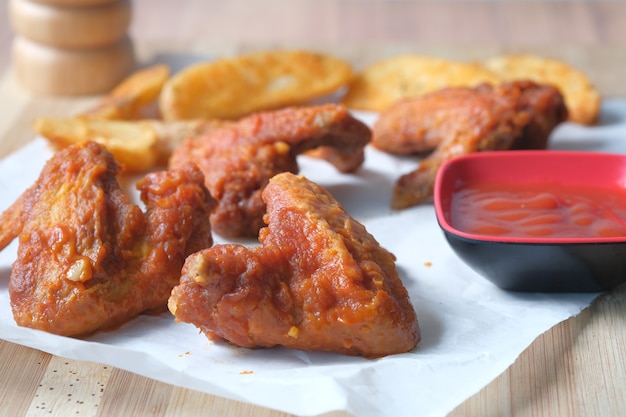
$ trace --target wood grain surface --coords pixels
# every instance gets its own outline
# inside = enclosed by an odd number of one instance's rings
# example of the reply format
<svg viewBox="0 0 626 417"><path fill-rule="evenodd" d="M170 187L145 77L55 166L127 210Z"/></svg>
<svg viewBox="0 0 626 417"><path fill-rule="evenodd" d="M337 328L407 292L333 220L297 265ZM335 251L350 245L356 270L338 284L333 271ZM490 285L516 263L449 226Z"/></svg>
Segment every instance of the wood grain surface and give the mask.
<svg viewBox="0 0 626 417"><path fill-rule="evenodd" d="M143 63L174 55L183 61L188 54L213 56L281 45L298 45L324 50L349 59L358 67L385 56L411 51L461 59L481 58L502 52L527 51L561 58L586 71L605 97L626 97L626 25L626 2L510 2L447 2L352 0L263 1L135 0L132 34L136 42L138 55ZM578 316L564 321L536 339L506 372L454 410L449 416L618 416L626 409L626 285L600 297ZM281 417L287 414L176 387L104 365L61 358L0 340L0 416L137 416L254 416ZM0 70L3 74L0 87L0 156L14 151L33 138L32 123L35 117L72 114L92 103L96 98L37 97L20 89L13 80L10 68L10 48L12 35L6 10L0 10ZM326 416L347 416L345 412L332 412Z"/></svg>

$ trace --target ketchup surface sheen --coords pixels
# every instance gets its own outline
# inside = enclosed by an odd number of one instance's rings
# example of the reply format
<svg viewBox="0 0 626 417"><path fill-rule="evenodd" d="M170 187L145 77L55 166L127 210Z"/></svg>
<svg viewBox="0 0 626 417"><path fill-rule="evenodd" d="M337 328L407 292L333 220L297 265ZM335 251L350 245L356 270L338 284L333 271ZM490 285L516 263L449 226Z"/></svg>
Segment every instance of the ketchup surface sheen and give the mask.
<svg viewBox="0 0 626 417"><path fill-rule="evenodd" d="M506 184L489 183L485 184L468 184L456 192L452 200L451 225L466 233L515 237L582 238L613 237L626 236L626 190L555 184Z"/></svg>

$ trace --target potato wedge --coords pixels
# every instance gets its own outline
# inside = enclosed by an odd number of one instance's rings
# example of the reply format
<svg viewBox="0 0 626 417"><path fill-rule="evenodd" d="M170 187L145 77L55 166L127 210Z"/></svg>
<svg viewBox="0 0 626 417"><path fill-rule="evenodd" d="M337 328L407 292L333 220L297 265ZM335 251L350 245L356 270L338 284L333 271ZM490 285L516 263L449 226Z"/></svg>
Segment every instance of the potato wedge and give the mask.
<svg viewBox="0 0 626 417"><path fill-rule="evenodd" d="M328 55L312 52L296 50L286 51L265 51L193 65L172 76L164 86L160 99L160 110L164 120L209 119L236 119L256 111L267 110L293 105L299 105L329 94L348 84L352 77L352 69L348 63Z"/></svg>
<svg viewBox="0 0 626 417"><path fill-rule="evenodd" d="M590 125L595 123L599 115L601 100L600 94L585 74L566 63L559 60L528 54L513 54L494 57L483 62L483 66L506 80L521 79L528 79L539 83L550 84L558 88L563 95L569 112L569 120L573 122Z"/></svg>
<svg viewBox="0 0 626 417"><path fill-rule="evenodd" d="M101 144L111 151L118 162L124 166L127 172L145 172L159 165L164 165L175 147L189 136L198 134L214 127L217 124L200 120L167 123L157 120L125 121L107 120L93 120L82 117L74 118L39 118L35 124L35 129L40 135L48 140L54 148L60 149L76 143L91 140Z"/></svg>
<svg viewBox="0 0 626 417"><path fill-rule="evenodd" d="M409 54L396 56L375 62L358 74L350 85L343 102L347 107L355 109L377 111L383 111L400 99L419 96L442 88L454 86L475 86L481 83L496 83L500 82L500 77L487 69L477 64L453 61L435 57Z"/></svg>
<svg viewBox="0 0 626 417"><path fill-rule="evenodd" d="M146 117L145 112L147 107L156 102L166 81L170 78L170 69L167 65L159 64L137 71L126 78L98 103L94 108L82 114L89 119L112 120L134 120Z"/></svg>
<svg viewBox="0 0 626 417"><path fill-rule="evenodd" d="M35 124L35 130L44 137L58 150L74 144L90 140L103 144L115 156L116 160L124 166L126 171L135 172L143 172L156 165L160 158L155 131L149 123L106 120L92 120L79 117L75 118L39 118Z"/></svg>

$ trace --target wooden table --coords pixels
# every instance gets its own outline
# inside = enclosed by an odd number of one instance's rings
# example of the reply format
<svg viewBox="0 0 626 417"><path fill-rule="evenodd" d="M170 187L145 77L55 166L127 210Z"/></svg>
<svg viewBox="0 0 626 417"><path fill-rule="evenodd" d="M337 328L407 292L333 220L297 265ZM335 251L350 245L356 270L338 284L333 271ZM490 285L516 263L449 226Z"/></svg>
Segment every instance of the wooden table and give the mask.
<svg viewBox="0 0 626 417"><path fill-rule="evenodd" d="M183 3L164 0L134 0L135 14L131 32L138 46L139 56L145 60L167 53L182 51L232 53L262 46L295 45L327 50L361 65L379 57L410 51L463 59L487 56L506 51L530 51L565 59L588 73L605 96L626 98L626 26L626 2L446 2L327 0L285 1L276 0L250 1L187 0ZM578 316L561 323L536 339L507 371L452 412L450 416L620 416L626 409L626 285L602 296ZM286 414L172 386L99 364L65 359L0 340L0 415L13 416L207 416L282 416ZM0 155L6 155L33 138L31 124L34 117L41 115L68 115L82 108L93 98L69 99L32 96L15 86L9 70L3 78L0 93ZM11 34L5 10L0 10L0 72L10 68ZM344 412L332 412L329 416L345 416Z"/></svg>

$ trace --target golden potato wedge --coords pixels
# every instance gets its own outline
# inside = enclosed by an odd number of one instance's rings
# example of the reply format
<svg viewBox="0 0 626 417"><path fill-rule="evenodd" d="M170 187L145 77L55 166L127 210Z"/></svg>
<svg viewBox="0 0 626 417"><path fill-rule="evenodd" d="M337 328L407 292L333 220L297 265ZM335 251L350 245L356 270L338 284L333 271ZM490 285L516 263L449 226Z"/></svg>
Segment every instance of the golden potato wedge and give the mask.
<svg viewBox="0 0 626 417"><path fill-rule="evenodd" d="M110 120L133 120L145 118L145 110L150 104L155 103L158 98L165 83L168 79L170 75L170 69L167 65L159 64L137 71L126 78L98 103L95 108L89 110L82 115L91 119Z"/></svg>
<svg viewBox="0 0 626 417"><path fill-rule="evenodd" d="M483 67L477 64L453 61L435 57L407 54L393 57L378 61L367 67L357 75L350 85L343 102L347 106L354 109L377 111L382 111L400 99L419 96L445 87L458 86L473 86L483 83L500 83L500 77Z"/></svg>
<svg viewBox="0 0 626 417"><path fill-rule="evenodd" d="M144 172L166 162L174 148L188 136L195 135L214 127L215 123L199 120L180 122L171 122L165 123L158 120L124 121L110 120L94 120L81 117L74 118L39 118L35 124L35 129L40 135L48 140L54 148L60 149L76 143L91 140L101 144L111 151L118 162L124 166L127 172Z"/></svg>
<svg viewBox="0 0 626 417"><path fill-rule="evenodd" d="M160 158L155 131L149 123L106 120L92 120L85 118L79 117L75 118L39 118L35 124L35 130L52 144L58 150L76 143L91 140L104 145L129 172L140 172L145 171L156 165Z"/></svg>
<svg viewBox="0 0 626 417"><path fill-rule="evenodd" d="M553 85L559 89L563 95L569 112L569 121L589 125L594 124L597 120L600 109L601 99L599 91L594 87L589 79L583 72L560 60L528 54L511 54L493 57L484 61L483 66L506 80L519 79L528 79L540 83Z"/></svg>
<svg viewBox="0 0 626 417"><path fill-rule="evenodd" d="M329 94L348 84L352 77L352 68L347 62L325 54L298 50L277 51L279 50L252 53L193 65L172 76L164 86L160 99L160 110L164 120L207 119L236 119L256 111L267 110L293 105L299 105Z"/></svg>

